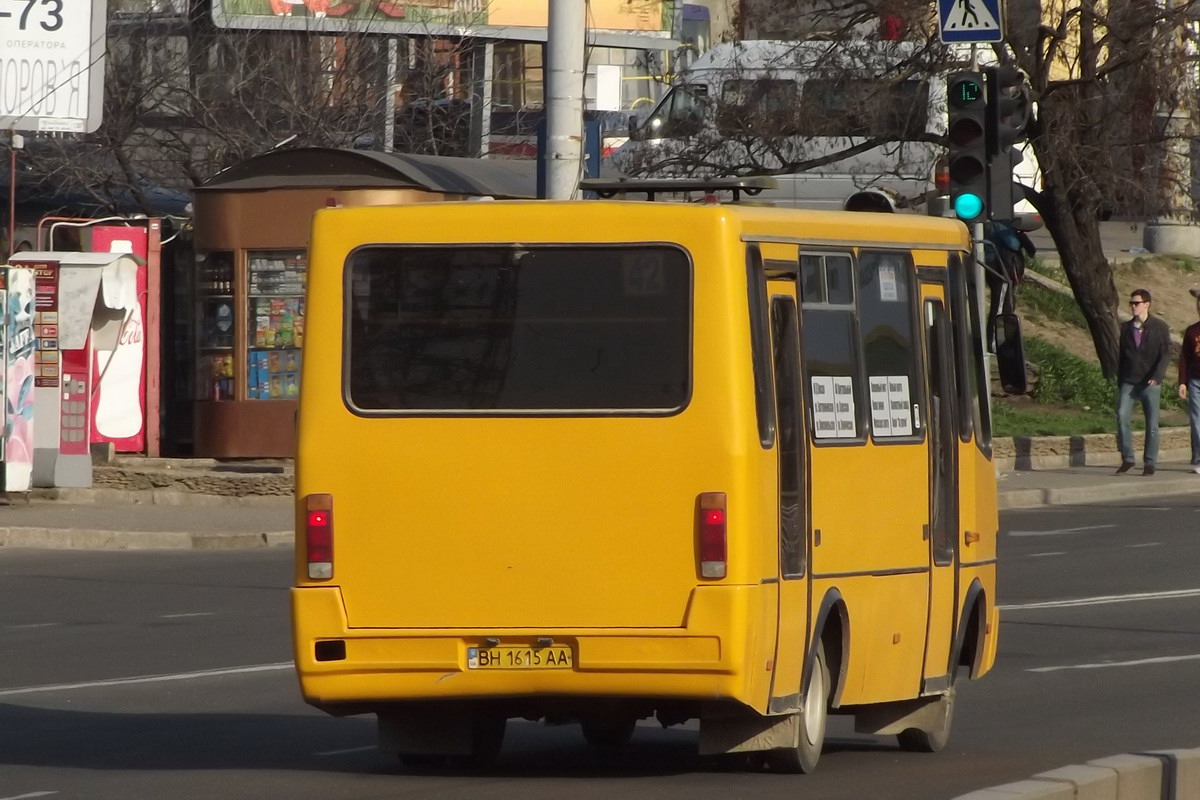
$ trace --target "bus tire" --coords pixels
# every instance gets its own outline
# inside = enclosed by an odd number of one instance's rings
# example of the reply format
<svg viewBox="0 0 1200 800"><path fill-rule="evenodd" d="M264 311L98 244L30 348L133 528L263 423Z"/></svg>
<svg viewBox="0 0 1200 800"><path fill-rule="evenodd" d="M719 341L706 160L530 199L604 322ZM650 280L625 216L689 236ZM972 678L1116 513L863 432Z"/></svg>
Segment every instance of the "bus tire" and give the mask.
<svg viewBox="0 0 1200 800"><path fill-rule="evenodd" d="M810 677L804 691L800 710L797 715L796 740L793 746L789 748L769 751L768 762L773 769L780 772L809 774L815 770L822 751L825 735L831 691L830 675L826 659L824 642L818 642Z"/></svg>
<svg viewBox="0 0 1200 800"><path fill-rule="evenodd" d="M591 746L604 749L616 749L626 746L632 738L636 724L636 719L631 716L590 716L582 718L580 723L583 736L586 742Z"/></svg>
<svg viewBox="0 0 1200 800"><path fill-rule="evenodd" d="M942 724L937 730L929 731L916 728L908 728L897 734L897 741L901 749L907 752L936 753L944 749L948 742L953 718L954 701L953 688L950 693L947 711Z"/></svg>

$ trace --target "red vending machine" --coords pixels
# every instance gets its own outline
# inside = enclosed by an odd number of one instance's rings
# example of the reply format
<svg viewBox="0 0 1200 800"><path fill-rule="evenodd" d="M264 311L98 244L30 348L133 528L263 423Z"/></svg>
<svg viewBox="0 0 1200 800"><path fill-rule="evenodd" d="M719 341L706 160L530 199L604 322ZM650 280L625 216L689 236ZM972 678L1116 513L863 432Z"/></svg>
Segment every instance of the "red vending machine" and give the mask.
<svg viewBox="0 0 1200 800"><path fill-rule="evenodd" d="M92 443L111 442L116 452L139 453L146 449L146 403L147 355L146 348L148 232L145 227L119 226L95 226L90 229L93 252L137 255L136 295L108 299L123 312L120 319L112 319L93 326L90 371L93 383L89 407Z"/></svg>

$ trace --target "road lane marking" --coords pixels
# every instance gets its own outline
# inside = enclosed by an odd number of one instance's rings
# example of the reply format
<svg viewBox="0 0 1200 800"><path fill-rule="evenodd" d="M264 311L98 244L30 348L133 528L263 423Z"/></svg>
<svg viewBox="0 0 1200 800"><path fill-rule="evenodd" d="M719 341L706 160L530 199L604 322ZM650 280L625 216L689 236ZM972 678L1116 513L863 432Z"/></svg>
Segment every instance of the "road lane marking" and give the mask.
<svg viewBox="0 0 1200 800"><path fill-rule="evenodd" d="M160 618L167 619L198 617L213 615L213 612L194 612L190 613L181 613L160 615Z"/></svg>
<svg viewBox="0 0 1200 800"><path fill-rule="evenodd" d="M1104 596L1054 601L1049 601L1021 604L999 605L1000 610L1014 611L1025 610L1077 607L1152 600L1183 598L1200 596L1200 588L1191 589Z"/></svg>
<svg viewBox="0 0 1200 800"><path fill-rule="evenodd" d="M1161 542L1149 542L1145 543L1132 544L1126 546L1129 548L1135 548L1154 547L1161 546Z"/></svg>
<svg viewBox="0 0 1200 800"><path fill-rule="evenodd" d="M1191 655L1159 657L1119 662L1102 662L1098 663L1031 668L1026 671L1041 673L1069 670L1084 670L1145 665L1200 660L1200 653Z"/></svg>
<svg viewBox="0 0 1200 800"><path fill-rule="evenodd" d="M9 630L31 629L60 626L63 623L51 622L47 622L45 623L39 623L23 624L6 626ZM7 800L5 799L0 797L0 800Z"/></svg>
<svg viewBox="0 0 1200 800"><path fill-rule="evenodd" d="M56 791L37 791L0 799L1 800L26 800L33 798L42 797L59 793Z"/></svg>
<svg viewBox="0 0 1200 800"><path fill-rule="evenodd" d="M57 684L9 689L0 689L0 697L45 693L79 689L162 682L188 680L211 677L293 669L294 665L291 661L282 663L255 665L242 667L226 668L160 675L142 676L63 684Z"/></svg>
<svg viewBox="0 0 1200 800"><path fill-rule="evenodd" d="M1025 530L1009 531L1007 532L1009 536L1018 537L1026 537L1047 536L1062 535L1100 529L1115 528L1117 524L1103 524L1101 525L1096 525L1057 529L1042 531Z"/></svg>
<svg viewBox="0 0 1200 800"><path fill-rule="evenodd" d="M367 745L358 747L335 750L315 753L314 755L321 757L334 756L369 751L378 750L378 745Z"/></svg>
<svg viewBox="0 0 1200 800"><path fill-rule="evenodd" d="M1060 556L1068 554L1064 551L1052 551L1054 552L1035 553L1030 555L1029 557L1033 558L1042 557Z"/></svg>

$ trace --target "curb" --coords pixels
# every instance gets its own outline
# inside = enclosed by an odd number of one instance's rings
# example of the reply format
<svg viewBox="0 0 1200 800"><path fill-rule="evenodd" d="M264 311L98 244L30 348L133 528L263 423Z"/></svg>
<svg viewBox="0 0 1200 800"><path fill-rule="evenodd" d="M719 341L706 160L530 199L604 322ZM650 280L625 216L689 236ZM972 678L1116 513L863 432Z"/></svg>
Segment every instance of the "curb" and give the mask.
<svg viewBox="0 0 1200 800"><path fill-rule="evenodd" d="M951 800L1078 800L1082 798L1104 798L1108 800L1158 800L1165 797L1174 800L1200 800L1200 748L1162 750L1123 754L1092 760L1083 765L1073 765L1037 774L1027 779L974 791L956 797Z"/></svg>
<svg viewBox="0 0 1200 800"><path fill-rule="evenodd" d="M1113 433L1067 436L998 437L993 440L993 463L1000 471L1026 471L1053 468L1096 465L1105 466L1119 464L1121 459ZM1160 428L1158 462L1187 464L1191 457L1190 429L1186 427ZM1134 431L1133 444L1136 455L1140 457L1144 444L1144 431Z"/></svg>
<svg viewBox="0 0 1200 800"><path fill-rule="evenodd" d="M120 503L177 506L211 506L290 507L294 504L294 495L250 495L232 496L200 493L173 489L137 489L133 490L96 487L92 488L45 488L31 490L29 498L35 500L48 500L82 504L99 503Z"/></svg>
<svg viewBox="0 0 1200 800"><path fill-rule="evenodd" d="M1003 490L998 491L998 509L1003 510L1041 507L1045 506L1086 504L1100 501L1121 500L1139 497L1153 497L1192 494L1200 490L1200 478L1188 478L1155 480L1152 488L1143 483L1106 483L1102 485L1059 488L1038 488Z"/></svg>
<svg viewBox="0 0 1200 800"><path fill-rule="evenodd" d="M137 531L121 531L94 529L69 529L26 527L0 528L0 547L13 548L109 550L190 549L247 549L292 546L294 542L294 531L219 533L209 533Z"/></svg>

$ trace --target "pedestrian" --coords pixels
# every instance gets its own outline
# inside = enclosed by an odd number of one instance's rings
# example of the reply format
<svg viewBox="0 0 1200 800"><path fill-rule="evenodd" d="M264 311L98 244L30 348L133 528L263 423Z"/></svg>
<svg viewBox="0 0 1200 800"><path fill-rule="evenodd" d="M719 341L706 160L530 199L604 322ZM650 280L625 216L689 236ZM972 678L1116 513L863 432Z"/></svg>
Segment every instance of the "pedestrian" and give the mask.
<svg viewBox="0 0 1200 800"><path fill-rule="evenodd" d="M1131 292L1129 303L1133 317L1121 327L1119 338L1117 416L1117 444L1123 460L1116 474L1128 472L1134 465L1131 425L1132 404L1136 400L1142 404L1146 426L1143 460L1143 476L1154 475L1159 439L1158 422L1161 387L1168 366L1170 350L1170 338L1168 326L1163 320L1150 316L1151 293L1143 288Z"/></svg>
<svg viewBox="0 0 1200 800"><path fill-rule="evenodd" d="M1188 410L1190 427L1191 463L1193 472L1200 474L1200 322L1195 322L1185 330L1179 361L1178 389L1179 397L1188 401ZM1196 299L1197 313L1200 317L1200 289L1192 288L1189 293Z"/></svg>

